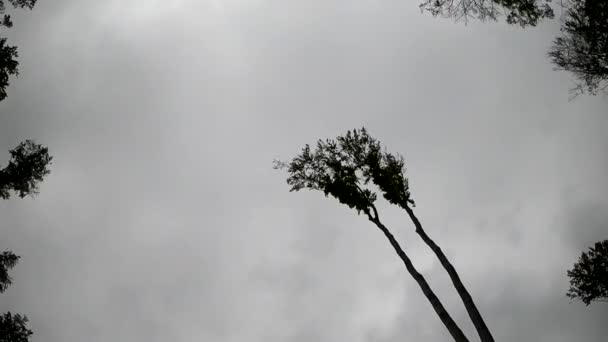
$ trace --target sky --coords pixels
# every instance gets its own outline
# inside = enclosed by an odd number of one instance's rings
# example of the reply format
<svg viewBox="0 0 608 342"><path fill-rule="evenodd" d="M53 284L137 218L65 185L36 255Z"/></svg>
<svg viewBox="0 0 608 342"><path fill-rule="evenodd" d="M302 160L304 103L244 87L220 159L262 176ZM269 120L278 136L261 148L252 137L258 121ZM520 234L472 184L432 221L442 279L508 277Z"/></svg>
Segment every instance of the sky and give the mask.
<svg viewBox="0 0 608 342"><path fill-rule="evenodd" d="M0 298L0 310L27 314L34 332L31 342L180 341L247 342L330 342L449 341L449 334L380 231L362 216L317 192L289 193L285 174L272 168L272 160L293 158L304 145L363 126L390 151L404 156L417 216L459 272L497 341L601 342L608 336L608 306L601 303L589 306L567 299L568 280L566 272L590 244L608 238L607 170L608 166L608 97L581 96L569 102L570 74L554 71L545 53L559 30L557 19L525 30L498 22L471 22L466 25L420 13L416 2L391 0L290 0L126 1L59 0L39 2L33 11L15 13L8 40L19 47L21 76L12 79L7 99L0 103L0 165L7 165L9 150L28 137L48 147L54 161L37 197L1 201L0 246L23 257L12 273L15 282ZM478 340L465 310L441 265L415 234L406 214L381 202L381 217L471 340Z"/></svg>

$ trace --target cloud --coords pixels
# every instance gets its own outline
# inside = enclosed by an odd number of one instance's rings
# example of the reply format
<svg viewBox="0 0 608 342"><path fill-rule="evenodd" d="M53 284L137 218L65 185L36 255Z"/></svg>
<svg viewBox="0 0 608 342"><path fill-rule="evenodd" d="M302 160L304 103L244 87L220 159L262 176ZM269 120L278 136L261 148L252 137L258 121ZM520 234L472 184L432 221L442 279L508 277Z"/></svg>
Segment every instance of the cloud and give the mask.
<svg viewBox="0 0 608 342"><path fill-rule="evenodd" d="M405 155L417 212L428 231L453 261L499 341L601 341L606 334L604 306L586 307L567 301L565 271L590 241L602 238L606 158L606 103L602 98L583 98L567 102L568 76L552 70L543 53L558 27L553 23L525 31L494 23L457 24L420 14L413 2L327 1L290 2L237 0L220 2L108 2L76 1L40 2L33 12L20 13L9 38L19 46L22 75L12 81L8 99L0 104L0 144L6 151L29 136L48 146L54 158L51 175L43 182L38 198L0 202L2 246L24 257L14 272L15 284L3 296L0 309L27 313L35 333L32 341L220 341L449 340L449 336L381 233L360 216L317 193L289 193L281 173L272 169L272 159L293 157L303 145L364 125L392 151ZM473 339L472 328L449 280L401 212L382 204L383 217L454 316Z"/></svg>

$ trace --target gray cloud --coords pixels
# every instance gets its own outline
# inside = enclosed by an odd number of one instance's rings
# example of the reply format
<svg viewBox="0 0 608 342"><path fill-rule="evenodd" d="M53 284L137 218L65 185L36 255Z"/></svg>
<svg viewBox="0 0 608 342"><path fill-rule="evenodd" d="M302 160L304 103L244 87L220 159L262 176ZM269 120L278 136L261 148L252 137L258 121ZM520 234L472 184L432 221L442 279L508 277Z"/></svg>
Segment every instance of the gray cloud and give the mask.
<svg viewBox="0 0 608 342"><path fill-rule="evenodd" d="M380 233L359 216L318 193L288 193L282 174L270 168L272 159L292 157L305 144L364 125L392 151L405 154L418 216L455 264L499 341L601 341L608 333L602 321L607 307L568 303L566 271L589 242L606 238L604 199L608 119L605 99L584 97L568 103L569 75L553 71L544 54L557 29L556 22L525 30L494 23L461 25L419 14L415 3L388 1L281 2L255 1L67 1L41 2L33 12L19 14L9 38L20 47L22 75L12 82L8 99L0 104L0 160L7 160L7 150L29 136L49 146L55 162L38 198L1 202L3 247L12 249L24 258L14 271L15 285L1 297L0 309L27 313L35 333L32 341L308 341L449 340L449 336ZM463 308L440 266L420 242L403 214L382 204L383 217L466 331L474 337Z"/></svg>

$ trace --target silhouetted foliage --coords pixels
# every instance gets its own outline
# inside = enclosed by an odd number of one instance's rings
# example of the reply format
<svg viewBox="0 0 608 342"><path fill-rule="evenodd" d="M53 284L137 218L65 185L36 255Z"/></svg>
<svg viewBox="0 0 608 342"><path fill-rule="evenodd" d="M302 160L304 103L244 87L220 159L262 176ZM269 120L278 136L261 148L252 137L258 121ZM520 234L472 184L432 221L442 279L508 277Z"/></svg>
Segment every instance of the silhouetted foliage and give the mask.
<svg viewBox="0 0 608 342"><path fill-rule="evenodd" d="M28 195L34 195L38 193L38 182L42 181L44 176L50 173L48 166L51 162L52 158L48 153L48 148L35 143L31 140L27 140L18 145L15 149L10 150L11 158L9 164L5 168L0 170L0 198L5 199L10 198L10 190L14 191L22 198Z"/></svg>
<svg viewBox="0 0 608 342"><path fill-rule="evenodd" d="M9 79L11 75L18 76L18 62L16 59L18 56L17 48L6 44L6 38L1 37L0 40L0 101L4 100L7 96L6 89L9 84ZM8 14L6 14L6 6L4 0L0 0L0 26L9 28L13 26L12 17ZM15 8L23 8L32 9L38 0L6 0Z"/></svg>
<svg viewBox="0 0 608 342"><path fill-rule="evenodd" d="M32 331L27 328L27 324L28 320L26 316L18 314L13 315L10 311L1 315L0 316L0 342L27 342L29 337L32 335ZM13 253L14 252L6 251L0 254L0 293L4 292L12 282L12 280L8 273L8 270L13 268L17 263L20 258Z"/></svg>
<svg viewBox="0 0 608 342"><path fill-rule="evenodd" d="M12 283L12 279L8 273L8 271L14 267L17 263L20 257L16 255L10 251L4 251L0 256L0 293L4 292Z"/></svg>
<svg viewBox="0 0 608 342"><path fill-rule="evenodd" d="M11 75L18 76L18 62L16 59L18 56L17 48L13 46L6 45L6 38L0 38L0 101L4 100L7 95L6 89L9 84L9 79Z"/></svg>
<svg viewBox="0 0 608 342"><path fill-rule="evenodd" d="M0 316L0 342L27 342L30 336L33 334L31 330L27 328L28 317L18 314L12 315L10 311Z"/></svg>
<svg viewBox="0 0 608 342"><path fill-rule="evenodd" d="M554 17L554 13L549 4L552 0L425 0L419 7L424 11L429 11L432 15L451 18L458 20L468 21L469 18L475 18L481 20L496 20L503 13L506 17L506 22L510 24L516 24L522 27L531 26L536 26L544 18L550 19Z"/></svg>
<svg viewBox="0 0 608 342"><path fill-rule="evenodd" d="M0 199L10 199L10 191L14 191L22 198L28 195L37 195L38 183L50 172L47 168L53 158L48 153L48 148L35 143L31 140L26 140L10 151L11 158L8 165L0 171ZM13 314L9 311L0 316L0 342L27 342L32 333L27 327L28 318L24 315ZM18 76L17 48L6 44L6 38L0 37L0 102L7 97L6 89L9 85L10 76ZM0 256L0 293L5 291L12 283L12 279L8 273L17 263L20 257L9 251L5 251ZM6 13L6 5L4 0L0 0L0 28L4 27L9 28L13 26L12 17ZM23 8L32 9L37 0L6 0L15 8Z"/></svg>
<svg viewBox="0 0 608 342"><path fill-rule="evenodd" d="M34 6L38 0L7 0L7 2L11 4L14 8L26 8L31 10ZM13 23L10 15L5 14L6 9L5 0L0 0L0 14L3 15L2 19L0 22L0 26L12 27Z"/></svg>
<svg viewBox="0 0 608 342"><path fill-rule="evenodd" d="M313 152L308 144L304 148L301 154L296 157L288 164L275 161L275 168L287 168L289 175L287 182L291 187L290 191L298 191L304 188L323 191L326 196L331 195L340 202L360 212L368 212L378 196L370 188L364 188L371 180L382 190L384 197L390 202L398 205L415 204L410 197L407 179L403 176L404 162L402 157L386 153L382 153L380 143L368 135L364 127L360 130L348 131L346 135L324 141L318 140L317 149Z"/></svg>
<svg viewBox="0 0 608 342"><path fill-rule="evenodd" d="M562 35L556 38L548 54L557 69L571 72L577 80L577 85L573 90L576 94L585 93L595 94L599 91L604 90L608 87L608 0L569 0L566 4L565 20L561 28Z"/></svg>
<svg viewBox="0 0 608 342"><path fill-rule="evenodd" d="M587 252L583 252L577 263L576 262L572 270L567 271L567 274L570 279L570 287L567 296L573 299L578 299L589 306L593 301L608 302L608 240L595 243L595 247L590 247Z"/></svg>
<svg viewBox="0 0 608 342"><path fill-rule="evenodd" d="M405 176L405 163L403 157L389 153L382 149L380 143L369 135L364 127L360 130L348 131L344 136L340 136L335 139L318 140L315 151L307 143L300 154L287 163L275 160L275 169L287 169L288 175L287 182L291 187L290 192L305 189L322 191L326 197L331 196L351 208L356 210L359 215L362 211L385 235L405 265L410 275L414 278L455 341L469 341L447 312L424 278L415 268L390 231L380 220L378 211L374 204L378 196L369 185L373 184L377 186L385 199L390 203L398 206L406 211L416 227L416 232L435 253L448 273L462 300L483 342L492 342L493 338L471 298L458 276L455 270L441 250L427 235L412 209L414 203L409 190L408 180Z"/></svg>

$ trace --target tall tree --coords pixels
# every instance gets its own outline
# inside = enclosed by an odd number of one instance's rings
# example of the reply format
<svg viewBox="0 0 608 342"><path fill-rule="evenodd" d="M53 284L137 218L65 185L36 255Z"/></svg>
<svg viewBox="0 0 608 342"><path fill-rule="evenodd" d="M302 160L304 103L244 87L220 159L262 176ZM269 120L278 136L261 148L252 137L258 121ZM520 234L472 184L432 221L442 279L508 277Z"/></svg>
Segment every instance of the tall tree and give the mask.
<svg viewBox="0 0 608 342"><path fill-rule="evenodd" d="M560 35L554 40L548 55L558 70L564 70L573 74L576 80L576 87L572 89L574 95L581 94L586 92L595 95L600 91L608 89L608 2L604 0L568 0L565 4L566 9Z"/></svg>
<svg viewBox="0 0 608 342"><path fill-rule="evenodd" d="M589 248L588 252L583 252L577 263L575 263L572 269L567 271L567 275L570 279L570 287L567 296L573 299L579 299L588 306L594 301L601 302L608 302L608 240L596 242L594 246Z"/></svg>
<svg viewBox="0 0 608 342"><path fill-rule="evenodd" d="M9 84L9 80L10 76L18 76L19 72L17 59L18 55L17 47L8 45L7 46L5 37L0 37L0 101L5 99L7 95L6 90ZM6 13L6 5L4 0L0 0L0 21L0 28L4 27L9 28L13 26L13 22L11 16ZM7 2L11 4L13 8L21 8L32 9L38 0L7 0Z"/></svg>
<svg viewBox="0 0 608 342"><path fill-rule="evenodd" d="M535 26L543 19L550 19L554 17L554 13L549 4L552 0L424 0L420 5L421 10L430 12L433 15L467 21L471 18L482 20L496 20L503 13L506 17L506 22L510 24L520 25L522 27Z"/></svg>
<svg viewBox="0 0 608 342"><path fill-rule="evenodd" d="M452 336L457 341L465 341L466 337L447 312L422 275L418 273L408 257L389 230L380 220L379 213L374 203L378 196L369 186L370 182L378 187L387 201L404 209L414 223L416 231L435 253L450 276L482 341L485 342L494 341L492 336L470 296L453 267L436 243L430 239L412 210L414 204L409 191L408 179L404 176L405 166L403 158L382 150L379 142L370 136L364 128L360 130L347 131L346 135L334 139L318 140L316 149L312 151L309 145L305 146L301 153L288 163L275 161L275 168L287 169L288 173L287 183L291 186L290 192L305 189L322 191L326 197L330 195L359 213L363 212L385 235L405 265L410 275L414 278Z"/></svg>

